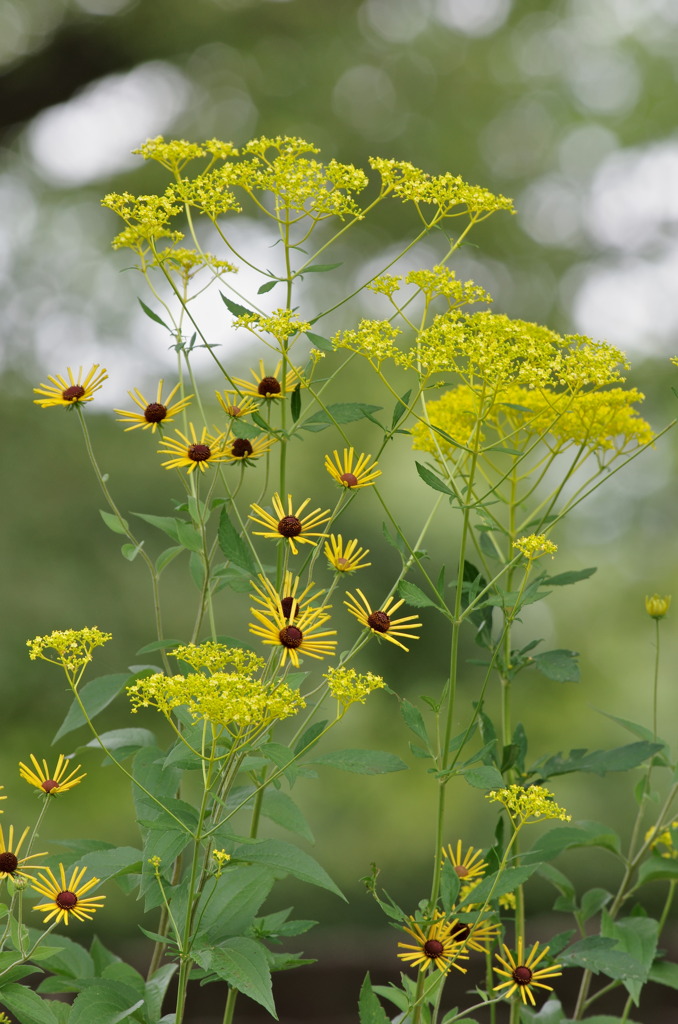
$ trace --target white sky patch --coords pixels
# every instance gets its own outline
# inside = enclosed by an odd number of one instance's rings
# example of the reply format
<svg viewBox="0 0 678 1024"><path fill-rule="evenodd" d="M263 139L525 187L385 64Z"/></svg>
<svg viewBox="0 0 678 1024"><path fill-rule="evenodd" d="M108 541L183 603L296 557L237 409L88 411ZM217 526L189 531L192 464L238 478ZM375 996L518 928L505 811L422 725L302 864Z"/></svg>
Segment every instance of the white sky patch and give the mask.
<svg viewBox="0 0 678 1024"><path fill-rule="evenodd" d="M487 36L498 30L505 22L511 10L511 0L437 0L435 8L435 14L438 20L444 25L472 37Z"/></svg>
<svg viewBox="0 0 678 1024"><path fill-rule="evenodd" d="M163 132L188 105L191 84L177 68L167 63L157 61L140 65L128 73L109 75L91 84L67 102L47 108L31 121L26 131L27 147L38 171L51 185L67 187L82 186L134 166L139 159L130 152L147 138Z"/></svg>

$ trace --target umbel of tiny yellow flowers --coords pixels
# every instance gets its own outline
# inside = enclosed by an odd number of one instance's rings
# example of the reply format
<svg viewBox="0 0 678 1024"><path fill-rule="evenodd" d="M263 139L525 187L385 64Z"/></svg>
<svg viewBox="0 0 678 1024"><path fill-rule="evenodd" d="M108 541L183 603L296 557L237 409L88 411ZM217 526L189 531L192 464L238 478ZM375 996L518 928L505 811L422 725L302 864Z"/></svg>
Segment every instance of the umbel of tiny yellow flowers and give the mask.
<svg viewBox="0 0 678 1024"><path fill-rule="evenodd" d="M364 453L360 454L356 460L353 447L344 450L341 457L336 449L333 453L333 458L329 455L325 455L325 467L328 473L342 486L348 489L355 489L373 485L375 480L382 472L376 468L377 462L371 463L371 456Z"/></svg>
<svg viewBox="0 0 678 1024"><path fill-rule="evenodd" d="M63 406L70 407L83 404L92 400L96 391L100 389L108 375L106 369L99 369L99 364L94 364L83 379L83 366L79 367L77 378L74 376L72 368L67 368L68 381L62 375L48 376L51 385L41 385L33 391L43 397L33 401L42 407Z"/></svg>
<svg viewBox="0 0 678 1024"><path fill-rule="evenodd" d="M678 859L678 820L675 820L663 829L659 829L655 826L651 827L645 834L645 842L649 844L649 849L666 859Z"/></svg>
<svg viewBox="0 0 678 1024"><path fill-rule="evenodd" d="M538 820L542 818L570 821L572 817L566 811L555 802L554 795L544 787L537 785L523 787L517 784L513 784L508 787L491 791L485 795L490 801L502 803L517 826L519 826L531 819Z"/></svg>
<svg viewBox="0 0 678 1024"><path fill-rule="evenodd" d="M54 918L56 923L63 922L68 925L71 916L81 921L90 919L105 899L104 895L89 897L84 895L101 881L95 877L82 884L87 867L74 868L68 882L63 864L59 864L59 881L50 868L31 882L33 889L47 898L48 902L36 905L34 909L45 913L44 924Z"/></svg>
<svg viewBox="0 0 678 1024"><path fill-rule="evenodd" d="M364 673L359 673L355 670L342 666L338 666L329 669L324 675L330 692L335 699L345 707L357 702L364 704L368 695L374 690L386 686L383 678L370 672Z"/></svg>
<svg viewBox="0 0 678 1024"><path fill-rule="evenodd" d="M68 774L66 773L71 760L60 754L54 771L50 772L47 761L43 759L42 766L33 754L30 754L33 769L20 761L19 765L21 778L41 791L48 796L55 796L79 784L86 775L86 773L79 775L80 765Z"/></svg>
<svg viewBox="0 0 678 1024"><path fill-rule="evenodd" d="M421 971L426 971L433 963L441 973L447 973L451 966L466 974L466 969L459 961L469 959L468 954L463 952L463 943L456 941L453 935L459 923L457 919L448 922L443 915L438 914L425 933L413 917L410 917L410 926L403 929L415 940L415 944L398 942L398 946L407 952L397 954L399 958L407 962L413 967L419 966Z"/></svg>
<svg viewBox="0 0 678 1024"><path fill-rule="evenodd" d="M287 496L287 511L285 508L278 493L272 497L272 505L276 518L260 506L254 503L250 506L254 514L250 513L249 518L265 527L265 531L253 531L255 535L273 539L283 539L289 542L292 553L296 555L298 551L297 545L305 543L316 545L316 538L328 536L314 527L323 526L331 517L330 511L317 508L302 518L302 514L311 499L305 499L295 510L291 494Z"/></svg>
<svg viewBox="0 0 678 1024"><path fill-rule="evenodd" d="M546 554L554 555L557 550L557 545L548 539L542 534L531 534L514 541L513 546L525 557L531 561Z"/></svg>
<svg viewBox="0 0 678 1024"><path fill-rule="evenodd" d="M72 673L92 660L92 650L112 639L112 634L103 632L96 627L85 627L78 629L56 630L46 636L38 636L26 642L29 649L29 656L31 660L41 659L60 666L68 673Z"/></svg>
<svg viewBox="0 0 678 1024"><path fill-rule="evenodd" d="M399 637L419 639L417 634L408 632L412 627L416 629L422 627L416 615L404 616L396 619L392 618L393 613L404 603L404 598L397 601L392 597L388 597L382 609L373 610L361 590L356 590L357 598L349 592L346 593L348 600L344 602L350 613L363 625L369 628L372 632L407 651L410 650L396 638Z"/></svg>
<svg viewBox="0 0 678 1024"><path fill-rule="evenodd" d="M155 401L149 402L137 388L127 393L142 412L129 411L118 409L113 410L120 415L120 422L130 422L125 431L141 428L146 429L150 428L152 432L163 427L165 423L169 422L180 412L188 406L193 395L189 395L171 404L173 398L179 389L181 384L176 385L164 399L162 393L164 381L160 380L158 386Z"/></svg>
<svg viewBox="0 0 678 1024"><path fill-rule="evenodd" d="M544 979L561 976L560 964L536 969L538 965L549 952L549 946L544 947L539 953L539 943L535 942L527 958L524 958L522 936L518 941L516 958L504 943L503 948L505 956L495 955L502 967L494 967L495 972L509 980L495 986L495 991L506 990L503 994L509 999L517 989L524 1004L529 1001L534 1006L535 1000L531 990L532 986L552 991L552 986L543 983Z"/></svg>
<svg viewBox="0 0 678 1024"><path fill-rule="evenodd" d="M645 607L647 614L656 620L665 617L669 609L671 601L671 594L663 597L657 594L645 597Z"/></svg>
<svg viewBox="0 0 678 1024"><path fill-rule="evenodd" d="M177 438L162 438L162 447L157 450L159 454L172 456L161 465L169 469L176 468L180 469L185 468L189 474L193 472L198 468L203 473L210 464L224 460L226 456L223 445L224 433L212 435L208 433L207 428L203 427L199 438L193 424L189 424L190 437L180 431L176 430Z"/></svg>
<svg viewBox="0 0 678 1024"><path fill-rule="evenodd" d="M344 544L342 536L331 534L324 547L326 557L335 570L342 572L349 572L356 571L362 568L368 567L372 564L361 560L369 554L369 549L358 548L358 540L354 538Z"/></svg>
<svg viewBox="0 0 678 1024"><path fill-rule="evenodd" d="M27 826L16 843L14 839L14 825L9 827L8 835L6 841L2 826L0 826L0 878L10 878L14 880L20 877L31 877L25 873L34 870L44 870L44 865L29 864L28 862L46 855L45 851L32 854L26 857L20 857L20 851L26 837L31 829Z"/></svg>

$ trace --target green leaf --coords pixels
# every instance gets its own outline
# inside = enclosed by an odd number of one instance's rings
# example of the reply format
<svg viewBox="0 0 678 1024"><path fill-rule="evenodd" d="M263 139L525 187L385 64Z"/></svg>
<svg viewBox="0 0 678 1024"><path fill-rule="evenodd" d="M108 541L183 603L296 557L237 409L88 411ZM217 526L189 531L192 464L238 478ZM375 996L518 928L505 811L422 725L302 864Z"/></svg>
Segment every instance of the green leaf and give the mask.
<svg viewBox="0 0 678 1024"><path fill-rule="evenodd" d="M304 421L302 427L313 432L321 431L336 423L343 424L352 422L371 417L373 413L380 411L382 407L360 403L337 403L328 406L327 410L320 410Z"/></svg>
<svg viewBox="0 0 678 1024"><path fill-rule="evenodd" d="M100 735L101 744L96 738L84 744L84 748L102 749L101 742L107 750L118 751L120 757L120 751L125 750L126 754L137 750L142 747L147 747L155 745L155 736L150 730L143 728L122 728L105 732Z"/></svg>
<svg viewBox="0 0 678 1024"><path fill-rule="evenodd" d="M467 783L473 787L486 790L502 788L503 784L503 779L501 774L495 767L487 765L480 765L460 770L458 774L464 777Z"/></svg>
<svg viewBox="0 0 678 1024"><path fill-rule="evenodd" d="M154 641L144 646L137 651L137 655L141 655L154 652L158 650L166 650L174 648L181 645L182 641L177 639L165 638L164 639Z"/></svg>
<svg viewBox="0 0 678 1024"><path fill-rule="evenodd" d="M127 846L91 852L76 861L73 866L86 866L88 870L88 876L95 875L103 881L110 878L133 872L141 872L142 866L142 850Z"/></svg>
<svg viewBox="0 0 678 1024"><path fill-rule="evenodd" d="M638 880L639 884L662 880L669 880L673 881L678 880L678 861L671 858L663 857L656 853L651 853L641 864L639 869Z"/></svg>
<svg viewBox="0 0 678 1024"><path fill-rule="evenodd" d="M96 678L85 685L78 693L90 720L94 718L111 703L120 692L130 677L128 673L117 673ZM86 720L78 702L74 699L61 725L53 738L52 743L56 743L61 737L85 724Z"/></svg>
<svg viewBox="0 0 678 1024"><path fill-rule="evenodd" d="M638 766L662 749L662 744L645 741L641 741L609 750L599 750L590 752L585 749L571 750L567 758L560 752L542 762L538 762L530 768L530 775L537 775L542 779L578 771L595 773L602 776L608 772L625 771Z"/></svg>
<svg viewBox="0 0 678 1024"><path fill-rule="evenodd" d="M573 847L599 846L619 855L621 847L618 835L609 827L593 821L581 821L575 826L563 825L552 829L540 836L530 851L524 856L529 860L548 861L563 851Z"/></svg>
<svg viewBox="0 0 678 1024"><path fill-rule="evenodd" d="M514 891L518 886L523 884L536 870L537 865L507 868L500 872L496 872L483 878L473 889L473 904L482 904L487 900L496 900L501 896Z"/></svg>
<svg viewBox="0 0 678 1024"><path fill-rule="evenodd" d="M202 968L213 972L231 986L265 1007L272 1016L277 1019L273 998L270 972L263 947L253 939L243 936L230 939L217 949L201 950L194 950L192 955Z"/></svg>
<svg viewBox="0 0 678 1024"><path fill-rule="evenodd" d="M231 300L222 292L220 292L222 300L230 312L236 317L247 316L255 316L256 314L251 310Z"/></svg>
<svg viewBox="0 0 678 1024"><path fill-rule="evenodd" d="M441 605L440 600L436 601L431 599L416 585L406 580L401 580L398 585L398 594L409 604L415 607L434 607L448 615L449 615L448 609Z"/></svg>
<svg viewBox="0 0 678 1024"><path fill-rule="evenodd" d="M325 264L317 264L306 266L299 272L299 276L311 272L316 273L327 272L344 265L341 263Z"/></svg>
<svg viewBox="0 0 678 1024"><path fill-rule="evenodd" d="M68 1024L118 1024L128 1018L143 1005L143 999L137 998L133 990L117 981L97 979L74 999Z"/></svg>
<svg viewBox="0 0 678 1024"><path fill-rule="evenodd" d="M122 555L129 561L133 561L143 548L143 541L135 545L130 543L122 545L121 550Z"/></svg>
<svg viewBox="0 0 678 1024"><path fill-rule="evenodd" d="M298 755L311 748L322 734L327 724L327 719L313 724L307 728L298 741L294 749L294 754Z"/></svg>
<svg viewBox="0 0 678 1024"><path fill-rule="evenodd" d="M595 1015L591 1017L586 1017L582 1022L582 1024L638 1024L640 1023L626 1016L622 1017L604 1014L602 1015ZM566 1021L565 1024L575 1024L575 1022Z"/></svg>
<svg viewBox="0 0 678 1024"><path fill-rule="evenodd" d="M178 968L178 964L170 963L159 967L145 986L145 1004L149 1024L158 1024L162 1010L162 1006L166 992L174 974Z"/></svg>
<svg viewBox="0 0 678 1024"><path fill-rule="evenodd" d="M254 576L257 571L253 556L250 550L238 533L230 519L225 506L223 506L221 511L218 530L218 543L223 554L230 562Z"/></svg>
<svg viewBox="0 0 678 1024"><path fill-rule="evenodd" d="M80 987L94 977L94 964L92 956L78 943L63 935L52 933L49 937L49 947L56 947L57 951L49 957L49 967L52 972L68 979L76 979L81 983ZM29 939L32 945L43 936L43 930L32 927L29 931Z"/></svg>
<svg viewBox="0 0 678 1024"><path fill-rule="evenodd" d="M165 568L179 555L186 549L182 546L171 546L161 553L156 560L155 567L157 575L160 575Z"/></svg>
<svg viewBox="0 0 678 1024"><path fill-rule="evenodd" d="M128 531L128 525L126 520L116 515L107 512L103 510L99 510L101 516L104 522L112 532L121 535L127 535Z"/></svg>
<svg viewBox="0 0 678 1024"><path fill-rule="evenodd" d="M257 290L257 294L262 294L266 293L274 288L277 284L282 283L277 279L273 279L275 280L270 280L261 285Z"/></svg>
<svg viewBox="0 0 678 1024"><path fill-rule="evenodd" d="M142 513L132 512L131 514L156 527L172 538L175 542L179 543L178 529L177 524L180 521L172 517L150 515Z"/></svg>
<svg viewBox="0 0 678 1024"><path fill-rule="evenodd" d="M138 301L141 307L144 312L150 319L166 328L168 330L170 330L169 326L163 321L159 315L154 312L138 297Z"/></svg>
<svg viewBox="0 0 678 1024"><path fill-rule="evenodd" d="M199 903L196 919L200 921L199 932L201 945L216 945L227 939L241 935L250 929L257 914L272 889L275 879L273 871L262 865L231 865L217 881L215 887L206 889ZM232 839L219 833L219 844L231 846Z"/></svg>
<svg viewBox="0 0 678 1024"><path fill-rule="evenodd" d="M400 703L400 708L401 714L405 722L412 732L419 737L425 745L427 749L430 749L428 735L425 723L421 712L410 702L406 699L402 699Z"/></svg>
<svg viewBox="0 0 678 1024"><path fill-rule="evenodd" d="M583 939L559 954L559 962L564 966L574 966L586 968L596 974L601 973L615 980L628 981L642 981L645 972L641 964L626 952L617 948L617 940L595 936Z"/></svg>
<svg viewBox="0 0 678 1024"><path fill-rule="evenodd" d="M550 996L546 1003L538 1010L525 1005L520 1007L520 1016L521 1024L568 1024L564 1011L561 1004L557 998Z"/></svg>
<svg viewBox="0 0 678 1024"><path fill-rule="evenodd" d="M289 874L308 883L331 891L344 900L343 894L322 867L306 852L290 844L277 840L265 840L245 843L237 847L232 854L233 861L240 861L267 866L273 870L278 878Z"/></svg>
<svg viewBox="0 0 678 1024"><path fill-rule="evenodd" d="M391 424L391 430L394 430L398 423L407 412L407 404L409 401L411 394L411 388L397 400L397 401L394 407Z"/></svg>
<svg viewBox="0 0 678 1024"><path fill-rule="evenodd" d="M427 467L415 460L415 464L418 474L425 484L437 491L444 493L456 500L456 495L449 485L442 480L439 476Z"/></svg>
<svg viewBox="0 0 678 1024"><path fill-rule="evenodd" d="M538 653L532 656L532 661L539 671L549 679L559 682L579 682L580 674L577 660L578 656L577 652L561 649Z"/></svg>
<svg viewBox="0 0 678 1024"><path fill-rule="evenodd" d="M603 912L601 930L603 936L615 939L621 949L632 957L640 966L642 973L640 978L624 978L622 982L637 1006L642 988L648 979L650 970L655 959L659 934L659 922L649 917L635 916L612 920L607 912Z"/></svg>
<svg viewBox="0 0 678 1024"><path fill-rule="evenodd" d="M649 980L656 983L678 990L678 964L667 961L658 961L652 967L649 974Z"/></svg>
<svg viewBox="0 0 678 1024"><path fill-rule="evenodd" d="M182 520L176 520L177 532L177 539L182 546L192 552L201 552L203 547L201 535L195 529L193 525Z"/></svg>
<svg viewBox="0 0 678 1024"><path fill-rule="evenodd" d="M580 910L578 916L578 920L583 924L601 911L612 899L612 894L603 888L594 887L582 896Z"/></svg>
<svg viewBox="0 0 678 1024"><path fill-rule="evenodd" d="M378 998L372 988L369 972L365 977L361 988L359 998L359 1018L360 1024L390 1024L390 1020L380 1003Z"/></svg>
<svg viewBox="0 0 678 1024"><path fill-rule="evenodd" d="M340 751L330 752L308 760L303 763L330 766L349 772L369 775L389 773L408 769L408 765L395 755L388 752L371 750L347 749Z"/></svg>
<svg viewBox="0 0 678 1024"><path fill-rule="evenodd" d="M55 1024L56 1019L51 1007L51 1002L44 1000L36 993L22 985L11 983L0 989L0 1004L14 1015L20 1024Z"/></svg>
<svg viewBox="0 0 678 1024"><path fill-rule="evenodd" d="M604 711L598 712L620 725L628 731L642 739L653 741L658 738L654 736L651 730L635 722L621 718Z"/></svg>
<svg viewBox="0 0 678 1024"><path fill-rule="evenodd" d="M322 351L331 352L333 351L333 346L329 339L327 339L315 333L308 331L305 335L314 346Z"/></svg>
<svg viewBox="0 0 678 1024"><path fill-rule="evenodd" d="M598 570L595 566L577 571L570 571L552 576L545 576L542 582L543 586L564 586L573 584L581 580L589 578Z"/></svg>
<svg viewBox="0 0 678 1024"><path fill-rule="evenodd" d="M314 842L314 837L304 816L296 804L289 795L282 791L273 788L269 788L264 791L261 813L272 821L291 832L302 836L310 842Z"/></svg>

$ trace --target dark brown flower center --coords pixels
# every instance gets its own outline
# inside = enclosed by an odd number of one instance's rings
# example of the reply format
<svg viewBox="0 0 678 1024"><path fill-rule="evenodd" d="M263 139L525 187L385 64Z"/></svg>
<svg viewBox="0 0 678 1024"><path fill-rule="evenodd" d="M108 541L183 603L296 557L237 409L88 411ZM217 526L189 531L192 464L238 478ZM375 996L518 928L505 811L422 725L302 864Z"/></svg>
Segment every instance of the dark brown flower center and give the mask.
<svg viewBox="0 0 678 1024"><path fill-rule="evenodd" d="M389 616L385 612L378 610L370 614L367 621L369 626L376 632L384 633L388 631L391 624Z"/></svg>
<svg viewBox="0 0 678 1024"><path fill-rule="evenodd" d="M207 461L211 456L211 450L206 444L194 444L189 447L187 454L189 459L195 462Z"/></svg>
<svg viewBox="0 0 678 1024"><path fill-rule="evenodd" d="M295 618L299 613L299 605L292 596L288 596L281 599L281 605L284 617L289 619L293 613ZM294 612L292 611L294 606Z"/></svg>
<svg viewBox="0 0 678 1024"><path fill-rule="evenodd" d="M6 851L0 854L0 873L13 874L18 865L18 859L11 851Z"/></svg>
<svg viewBox="0 0 678 1024"><path fill-rule="evenodd" d="M450 937L456 942L465 942L469 937L471 930L469 926L461 923L457 923L450 932Z"/></svg>
<svg viewBox="0 0 678 1024"><path fill-rule="evenodd" d="M282 629L279 633L279 638L282 645L287 648L295 649L299 648L303 640L303 632L295 626L289 625Z"/></svg>
<svg viewBox="0 0 678 1024"><path fill-rule="evenodd" d="M246 458L253 454L253 448L249 440L242 438L236 438L232 444L231 451L232 456L238 458Z"/></svg>
<svg viewBox="0 0 678 1024"><path fill-rule="evenodd" d="M512 975L514 981L519 985L524 986L529 985L532 980L533 973L527 966L522 965L515 968Z"/></svg>
<svg viewBox="0 0 678 1024"><path fill-rule="evenodd" d="M264 377L260 382L257 388L258 394L263 397L267 397L271 395L277 395L281 393L281 385L275 377Z"/></svg>
<svg viewBox="0 0 678 1024"><path fill-rule="evenodd" d="M59 784L57 781L49 779L42 782L42 787L45 792L50 793L54 790L58 788Z"/></svg>
<svg viewBox="0 0 678 1024"><path fill-rule="evenodd" d="M147 422L152 423L158 423L165 419L167 415L167 408L163 405L159 403L151 403L146 408L144 412L144 417Z"/></svg>
<svg viewBox="0 0 678 1024"><path fill-rule="evenodd" d="M358 483L358 478L352 473L347 472L341 475L340 480L348 487L355 487Z"/></svg>
<svg viewBox="0 0 678 1024"><path fill-rule="evenodd" d="M285 537L297 537L302 531L302 523L296 516L287 516L279 521L277 528L279 533Z"/></svg>
<svg viewBox="0 0 678 1024"><path fill-rule="evenodd" d="M440 940L434 939L430 939L425 942L423 949L424 953L430 958L435 959L441 956L445 950L443 944Z"/></svg>
<svg viewBox="0 0 678 1024"><path fill-rule="evenodd" d="M469 868L462 864L454 865L454 869L457 874L459 878L463 878L469 875Z"/></svg>
<svg viewBox="0 0 678 1024"><path fill-rule="evenodd" d="M85 388L81 385L72 385L64 390L62 393L62 397L64 401L73 402L78 400L85 395Z"/></svg>
<svg viewBox="0 0 678 1024"><path fill-rule="evenodd" d="M78 898L76 894L68 890L66 890L57 894L55 901L60 908L66 910L72 910L78 902Z"/></svg>

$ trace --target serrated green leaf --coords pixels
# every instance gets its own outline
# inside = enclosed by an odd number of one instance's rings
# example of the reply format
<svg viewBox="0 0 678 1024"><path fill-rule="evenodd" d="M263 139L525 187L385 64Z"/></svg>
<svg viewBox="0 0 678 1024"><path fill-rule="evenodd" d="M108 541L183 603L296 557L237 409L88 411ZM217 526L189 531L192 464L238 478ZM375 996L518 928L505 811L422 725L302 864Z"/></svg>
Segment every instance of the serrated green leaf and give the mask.
<svg viewBox="0 0 678 1024"><path fill-rule="evenodd" d="M372 988L369 972L365 977L360 991L358 1009L359 1007L359 1018L360 1024L390 1024L389 1018L381 1005L377 996Z"/></svg>
<svg viewBox="0 0 678 1024"><path fill-rule="evenodd" d="M345 900L342 893L324 869L306 852L290 844L277 840L265 840L243 844L235 848L231 860L263 865L273 870L278 878L288 874L308 883L328 890Z"/></svg>
<svg viewBox="0 0 678 1024"><path fill-rule="evenodd" d="M371 418L373 413L380 411L382 407L361 403L337 403L328 406L327 410L320 410L304 421L301 425L303 429L315 432L323 430L336 423L343 424L358 421L365 418Z"/></svg>
<svg viewBox="0 0 678 1024"><path fill-rule="evenodd" d="M156 970L151 978L146 982L145 991L145 1004L149 1024L158 1024L165 995L174 974L178 968L178 963L163 964Z"/></svg>
<svg viewBox="0 0 678 1024"><path fill-rule="evenodd" d="M582 967L596 974L601 973L615 980L627 981L642 980L644 973L642 965L626 952L617 948L616 940L594 936L580 941L559 954L559 961L562 966L573 966Z"/></svg>
<svg viewBox="0 0 678 1024"><path fill-rule="evenodd" d="M80 699L90 720L94 718L111 703L120 692L130 677L128 673L117 673L96 678L85 685L79 692ZM52 743L56 743L60 738L72 731L86 724L87 720L84 715L79 702L74 699L61 725L53 738Z"/></svg>
<svg viewBox="0 0 678 1024"><path fill-rule="evenodd" d="M580 678L579 666L577 660L579 653L563 649L554 650L538 653L532 656L532 661L539 671L549 679L559 682L579 682Z"/></svg>
<svg viewBox="0 0 678 1024"><path fill-rule="evenodd" d="M415 607L434 607L448 614L447 609L442 607L439 601L432 600L416 585L406 580L401 580L398 585L398 594L409 604Z"/></svg>
<svg viewBox="0 0 678 1024"><path fill-rule="evenodd" d="M246 307L229 299L223 292L220 292L222 300L230 312L236 317L247 316L257 316L254 312Z"/></svg>
<svg viewBox="0 0 678 1024"><path fill-rule="evenodd" d="M395 755L388 752L371 750L349 749L331 752L308 760L303 763L309 764L331 766L347 772L369 775L388 773L407 769L408 765Z"/></svg>
<svg viewBox="0 0 678 1024"><path fill-rule="evenodd" d="M24 986L15 983L11 983L2 987L0 991L0 1004L14 1015L20 1024L55 1024L56 1019L51 1007L51 1002L42 999L38 994Z"/></svg>
<svg viewBox="0 0 678 1024"><path fill-rule="evenodd" d="M523 884L536 870L537 865L507 868L500 872L495 872L482 879L473 889L473 904L481 904L488 900L496 900L501 896L514 891L518 886Z"/></svg>
<svg viewBox="0 0 678 1024"><path fill-rule="evenodd" d="M150 319L166 328L167 330L171 330L170 329L167 324L163 321L161 317L152 310L138 297L138 301L141 307L144 312Z"/></svg>
<svg viewBox="0 0 678 1024"><path fill-rule="evenodd" d="M142 854L141 850L127 846L123 846L88 853L73 864L73 866L87 866L89 875L96 875L101 881L132 872L141 872Z"/></svg>
<svg viewBox="0 0 678 1024"><path fill-rule="evenodd" d="M253 939L243 936L227 940L219 948L207 950L193 950L192 954L201 967L214 973L234 988L260 1004L277 1020L277 1016L273 999L270 971L263 947Z"/></svg>
<svg viewBox="0 0 678 1024"><path fill-rule="evenodd" d="M304 816L296 804L289 795L281 790L277 790L271 787L265 790L262 802L261 813L272 821L291 832L300 835L313 844L314 836Z"/></svg>
<svg viewBox="0 0 678 1024"><path fill-rule="evenodd" d="M533 1009L526 1005L520 1007L520 1018L521 1024L568 1024L563 1008L558 999L551 995L546 1003L540 1009Z"/></svg>
<svg viewBox="0 0 678 1024"><path fill-rule="evenodd" d="M128 531L128 524L126 520L116 515L107 512L103 510L99 510L101 516L104 522L111 531L120 535L127 535Z"/></svg>
<svg viewBox="0 0 678 1024"><path fill-rule="evenodd" d="M421 713L411 702L406 699L402 699L400 703L400 709L402 717L410 730L421 739L428 750L429 747L429 739L425 723Z"/></svg>
<svg viewBox="0 0 678 1024"><path fill-rule="evenodd" d="M322 351L331 352L333 351L333 347L331 341L313 332L307 331L306 336L313 345Z"/></svg>
<svg viewBox="0 0 678 1024"><path fill-rule="evenodd" d="M540 836L532 848L524 857L528 860L548 861L565 850L574 847L598 846L619 855L621 848L619 836L609 827L593 821L579 821L576 826L564 825L554 828Z"/></svg>
<svg viewBox="0 0 678 1024"><path fill-rule="evenodd" d="M256 575L256 565L252 553L239 534L230 519L225 506L223 506L221 511L218 530L218 541L220 549L226 558L236 566L246 571L252 575Z"/></svg>
<svg viewBox="0 0 678 1024"><path fill-rule="evenodd" d="M637 1006L642 988L648 979L650 970L655 959L659 934L659 922L649 917L635 916L612 920L607 912L602 914L601 931L603 936L615 939L619 948L631 956L639 966L641 973L640 978L624 977L622 982Z"/></svg>
<svg viewBox="0 0 678 1024"><path fill-rule="evenodd" d="M460 770L458 773L465 779L467 783L473 787L486 790L497 789L502 787L504 781L500 772L495 767L487 765L479 765Z"/></svg>
<svg viewBox="0 0 678 1024"><path fill-rule="evenodd" d="M609 750L586 751L586 749L572 750L567 757L560 753L548 758L542 762L538 762L530 768L530 774L544 779L577 771L596 773L601 776L609 772L625 771L637 767L662 749L663 744L644 741L640 741Z"/></svg>
<svg viewBox="0 0 678 1024"><path fill-rule="evenodd" d="M439 492L444 493L456 500L456 496L453 490L435 473L427 467L415 460L415 464L417 472L422 481L435 490Z"/></svg>
<svg viewBox="0 0 678 1024"><path fill-rule="evenodd" d="M128 1018L143 1005L143 999L136 998L135 993L127 986L115 981L97 979L74 999L68 1024L119 1024Z"/></svg>

